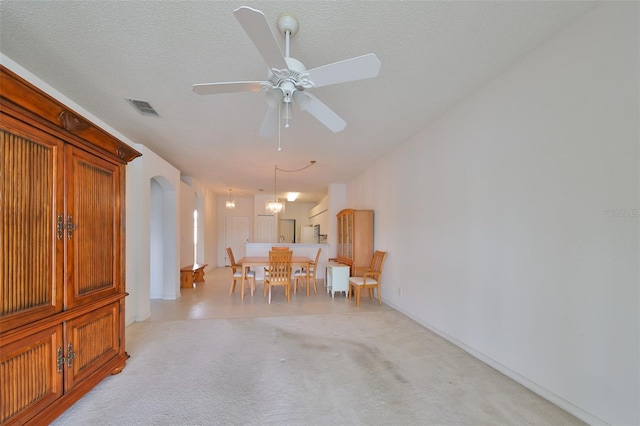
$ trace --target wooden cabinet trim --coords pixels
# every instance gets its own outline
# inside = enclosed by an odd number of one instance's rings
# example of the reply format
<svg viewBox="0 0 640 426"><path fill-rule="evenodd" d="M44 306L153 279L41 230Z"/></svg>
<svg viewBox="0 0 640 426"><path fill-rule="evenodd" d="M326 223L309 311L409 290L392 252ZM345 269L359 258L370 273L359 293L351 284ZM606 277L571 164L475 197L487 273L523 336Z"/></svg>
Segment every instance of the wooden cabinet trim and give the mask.
<svg viewBox="0 0 640 426"><path fill-rule="evenodd" d="M30 116L36 121L48 127L53 126L56 132L62 133L70 142L90 150L98 149L102 152L123 163L129 162L141 155L141 153L127 145L89 121L30 83L24 80L4 66L0 65L0 85L2 89L0 97L7 107L11 106L18 107L23 114Z"/></svg>

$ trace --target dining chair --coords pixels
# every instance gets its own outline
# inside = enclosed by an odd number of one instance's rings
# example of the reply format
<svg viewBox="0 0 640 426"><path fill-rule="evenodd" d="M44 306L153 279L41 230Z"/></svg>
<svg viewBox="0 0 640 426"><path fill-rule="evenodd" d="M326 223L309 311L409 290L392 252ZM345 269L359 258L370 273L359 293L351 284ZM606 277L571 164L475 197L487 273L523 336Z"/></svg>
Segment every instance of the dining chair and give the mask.
<svg viewBox="0 0 640 426"><path fill-rule="evenodd" d="M355 291L356 307L359 307L360 301L360 291L364 288L369 290L369 297L373 299L373 290L376 288L379 304L382 304L382 300L380 290L381 276L387 252L375 251L371 263L369 267L358 267L354 268L354 276L349 278L349 288L348 297L350 300Z"/></svg>
<svg viewBox="0 0 640 426"><path fill-rule="evenodd" d="M317 269L319 261L320 254L322 249L318 247L317 255L316 253L315 261L309 264L309 281L313 280L314 289L314 293L317 294L317 287L316 283L317 273ZM308 295L309 291L309 286L310 284L307 280L307 273L305 268L302 268L294 273L293 279L294 279L293 285L294 289L294 294L296 294L298 285L298 280L303 280L306 282L307 292Z"/></svg>
<svg viewBox="0 0 640 426"><path fill-rule="evenodd" d="M231 247L227 247L226 249L228 257L232 271L232 279L230 288L229 295L232 295L235 289L236 281L242 280L242 265L237 263L236 263ZM250 283L250 290L252 296L255 290L255 272L247 268L245 275L245 282L249 283ZM245 283L240 284L244 286Z"/></svg>
<svg viewBox="0 0 640 426"><path fill-rule="evenodd" d="M287 246L272 246L271 249L273 251L290 251L290 248ZM268 268L265 268L264 275L265 277L268 276ZM265 296L266 294L266 286L264 290Z"/></svg>
<svg viewBox="0 0 640 426"><path fill-rule="evenodd" d="M264 283L264 295L266 296L267 290L268 288L268 303L271 304L272 292L272 288L275 286L284 286L285 294L288 304L290 301L291 273L292 251L273 250L269 252L269 264L265 271Z"/></svg>

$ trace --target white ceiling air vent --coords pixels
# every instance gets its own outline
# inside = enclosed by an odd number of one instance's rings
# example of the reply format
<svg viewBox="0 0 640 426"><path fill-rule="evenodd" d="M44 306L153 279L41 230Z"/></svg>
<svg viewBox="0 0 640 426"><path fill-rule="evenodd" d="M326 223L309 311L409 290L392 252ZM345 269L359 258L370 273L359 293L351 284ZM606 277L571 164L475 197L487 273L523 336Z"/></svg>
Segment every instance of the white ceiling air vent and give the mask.
<svg viewBox="0 0 640 426"><path fill-rule="evenodd" d="M140 113L144 115L155 116L159 116L158 114L148 102L144 101L127 98L127 99L135 109L139 111Z"/></svg>

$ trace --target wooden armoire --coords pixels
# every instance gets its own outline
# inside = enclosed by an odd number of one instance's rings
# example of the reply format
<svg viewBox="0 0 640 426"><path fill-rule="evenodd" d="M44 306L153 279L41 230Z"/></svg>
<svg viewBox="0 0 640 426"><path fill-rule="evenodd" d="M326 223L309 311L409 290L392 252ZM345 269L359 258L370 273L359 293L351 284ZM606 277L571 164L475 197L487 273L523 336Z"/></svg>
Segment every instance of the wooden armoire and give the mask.
<svg viewBox="0 0 640 426"><path fill-rule="evenodd" d="M337 259L339 263L345 264L351 266L351 276L353 276L355 267L369 267L373 256L374 242L374 216L372 210L343 209L337 215L338 227L337 225L338 236Z"/></svg>
<svg viewBox="0 0 640 426"><path fill-rule="evenodd" d="M0 424L48 424L104 378L123 369L128 356L125 350L124 326L125 272L125 165L141 154L110 135L6 68L0 66L0 209L2 220L0 231L0 409Z"/></svg>

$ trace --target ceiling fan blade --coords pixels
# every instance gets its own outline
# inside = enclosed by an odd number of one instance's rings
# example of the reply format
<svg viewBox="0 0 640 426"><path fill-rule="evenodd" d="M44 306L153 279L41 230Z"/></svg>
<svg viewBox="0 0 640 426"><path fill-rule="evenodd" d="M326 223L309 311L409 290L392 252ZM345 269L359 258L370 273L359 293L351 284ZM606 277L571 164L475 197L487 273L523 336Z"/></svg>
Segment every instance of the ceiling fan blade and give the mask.
<svg viewBox="0 0 640 426"><path fill-rule="evenodd" d="M260 11L246 6L242 6L234 10L234 14L264 59L269 68L274 68L279 70L288 69L288 67L283 54L271 29L268 24L264 14Z"/></svg>
<svg viewBox="0 0 640 426"><path fill-rule="evenodd" d="M346 122L331 109L314 96L306 92L296 91L293 95L295 102L297 103L301 110L309 112L313 116L319 121L333 132L337 133L343 130L346 126Z"/></svg>
<svg viewBox="0 0 640 426"><path fill-rule="evenodd" d="M335 84L358 80L376 77L380 71L381 62L374 53L364 55L348 59L318 67L307 71L309 78L313 83L315 87L320 87Z"/></svg>
<svg viewBox="0 0 640 426"><path fill-rule="evenodd" d="M262 90L266 87L272 87L271 83L260 81L239 81L237 82L229 82L207 83L193 84L192 89L196 94L203 95L216 94L247 91L258 92Z"/></svg>
<svg viewBox="0 0 640 426"><path fill-rule="evenodd" d="M269 106L266 114L260 129L259 135L266 137L273 135L278 127L279 123L279 106L275 106L273 107Z"/></svg>

